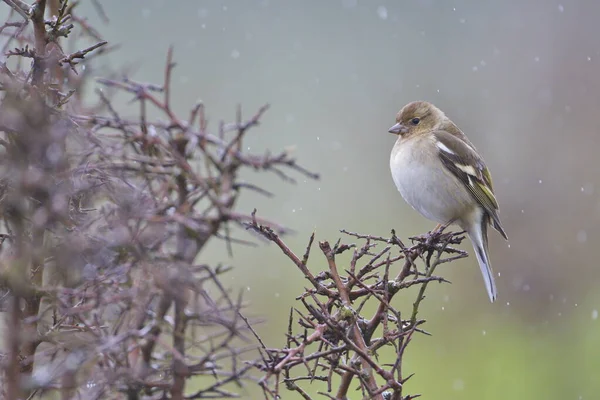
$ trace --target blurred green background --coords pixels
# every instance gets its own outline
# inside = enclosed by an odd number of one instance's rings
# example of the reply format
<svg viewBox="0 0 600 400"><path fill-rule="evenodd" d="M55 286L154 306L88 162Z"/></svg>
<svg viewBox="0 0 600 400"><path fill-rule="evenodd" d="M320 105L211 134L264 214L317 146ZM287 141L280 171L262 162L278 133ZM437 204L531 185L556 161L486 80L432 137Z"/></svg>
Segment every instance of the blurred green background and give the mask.
<svg viewBox="0 0 600 400"><path fill-rule="evenodd" d="M319 239L337 240L340 228L385 236L394 227L401 237L423 233L434 226L404 204L391 181L387 159L395 138L386 132L399 108L409 101L422 99L435 103L469 135L492 171L509 244L494 232L490 234L491 255L499 288L499 301L490 305L474 257L447 265L440 272L454 283L431 288L422 312L432 337L417 336L408 350L404 371L417 374L406 387L428 399L595 399L600 397L600 301L597 253L600 235L600 121L600 24L600 2L595 0L415 1L318 0L168 0L102 1L110 22L103 25L89 1L80 6L109 42L123 47L101 62L107 67L134 66L134 79L162 83L167 47L175 44L174 102L183 117L199 98L205 102L213 130L221 119L232 121L239 103L249 118L264 102L272 105L259 127L251 132L246 143L252 151L278 150L293 146L302 165L323 175L319 182L300 180L294 187L272 176L247 175L278 195L270 201L249 193L238 208L247 213L257 206L259 214L296 229L297 233L286 241L300 254L313 229ZM257 328L267 345L282 347L289 309L305 284L298 271L273 245L262 244L255 248L237 246L231 259L223 242L213 242L201 262L224 262L236 265L230 284L246 292L250 315L264 317L269 321ZM325 265L316 250L310 268L321 271ZM261 398L258 391L248 390L246 398ZM235 236L246 239L252 237L240 230Z"/></svg>

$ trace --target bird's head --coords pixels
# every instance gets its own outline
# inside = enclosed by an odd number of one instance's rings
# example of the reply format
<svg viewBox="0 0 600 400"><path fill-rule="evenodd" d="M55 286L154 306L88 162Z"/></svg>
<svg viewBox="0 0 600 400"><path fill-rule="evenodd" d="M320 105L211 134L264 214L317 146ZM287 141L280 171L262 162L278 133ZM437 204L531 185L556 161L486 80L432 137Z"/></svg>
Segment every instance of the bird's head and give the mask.
<svg viewBox="0 0 600 400"><path fill-rule="evenodd" d="M437 129L446 118L445 114L432 104L424 101L414 101L404 106L398 113L396 119L396 124L391 127L388 132L405 137L417 135Z"/></svg>

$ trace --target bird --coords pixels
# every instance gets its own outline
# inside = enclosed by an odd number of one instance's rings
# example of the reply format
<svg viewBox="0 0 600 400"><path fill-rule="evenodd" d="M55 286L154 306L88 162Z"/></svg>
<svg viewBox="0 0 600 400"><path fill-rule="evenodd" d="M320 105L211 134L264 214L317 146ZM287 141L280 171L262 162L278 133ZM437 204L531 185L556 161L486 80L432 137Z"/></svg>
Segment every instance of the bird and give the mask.
<svg viewBox="0 0 600 400"><path fill-rule="evenodd" d="M427 218L439 224L433 231L439 233L452 224L456 224L466 232L472 243L476 257L482 273L491 303L497 299L497 291L489 256L487 231L489 224L508 241L508 237L500 221L498 203L494 193L491 175L483 159L466 135L437 107L427 101L413 101L404 106L397 114L395 124L387 131L398 136L390 154L390 168L393 181L404 200L414 209Z"/></svg>

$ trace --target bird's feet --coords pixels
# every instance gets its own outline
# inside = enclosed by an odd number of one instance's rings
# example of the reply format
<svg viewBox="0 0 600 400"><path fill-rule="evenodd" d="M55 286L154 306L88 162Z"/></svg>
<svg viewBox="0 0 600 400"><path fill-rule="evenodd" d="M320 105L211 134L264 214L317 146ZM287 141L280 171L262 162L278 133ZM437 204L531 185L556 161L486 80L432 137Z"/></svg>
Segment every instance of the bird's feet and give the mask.
<svg viewBox="0 0 600 400"><path fill-rule="evenodd" d="M424 234L410 238L411 240L420 242L424 244L429 247L431 247L436 243L442 242L450 239L456 233L452 232L443 233L444 231L453 221L443 224L437 224L434 229Z"/></svg>

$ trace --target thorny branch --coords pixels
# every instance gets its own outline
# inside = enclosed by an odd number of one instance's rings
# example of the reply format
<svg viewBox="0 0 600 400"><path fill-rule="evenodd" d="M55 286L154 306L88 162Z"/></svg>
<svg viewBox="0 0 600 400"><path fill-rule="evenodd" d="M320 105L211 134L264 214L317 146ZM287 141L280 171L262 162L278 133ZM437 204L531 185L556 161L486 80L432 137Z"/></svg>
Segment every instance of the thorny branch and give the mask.
<svg viewBox="0 0 600 400"><path fill-rule="evenodd" d="M290 314L286 347L279 349L262 347L263 358L260 367L265 374L260 382L266 398L280 398L279 380L283 380L288 390L297 392L305 399L312 399L302 383L321 381L326 383L328 391L320 394L332 399L350 399L349 393L352 381L357 378L363 398L409 400L419 396L403 394L403 385L412 375L405 376L402 370L402 360L407 346L415 332L428 334L420 327L426 321L418 318L418 311L429 282L449 282L433 273L440 264L460 258L466 257L466 253L453 247L464 239L463 233L434 233L412 238L413 244L407 248L393 232L389 238L342 231L345 235L365 241L362 246L337 242L333 247L326 241L320 242L319 246L325 262L319 273L310 272L308 264L314 233L310 238L304 257L300 259L271 228L257 221L255 213L247 228L260 234L277 245L313 286L298 297L304 311L294 308ZM403 314L390 303L399 290L405 290L413 286L419 287L410 313ZM377 357L377 350L390 346L395 349L395 361L391 364L383 364ZM349 262L340 262L337 256L353 248L353 253ZM376 311L369 318L364 310L369 303L376 304ZM298 315L296 334L293 328L293 315ZM400 250L398 255L391 255L394 249ZM393 271L398 271L394 278Z"/></svg>

